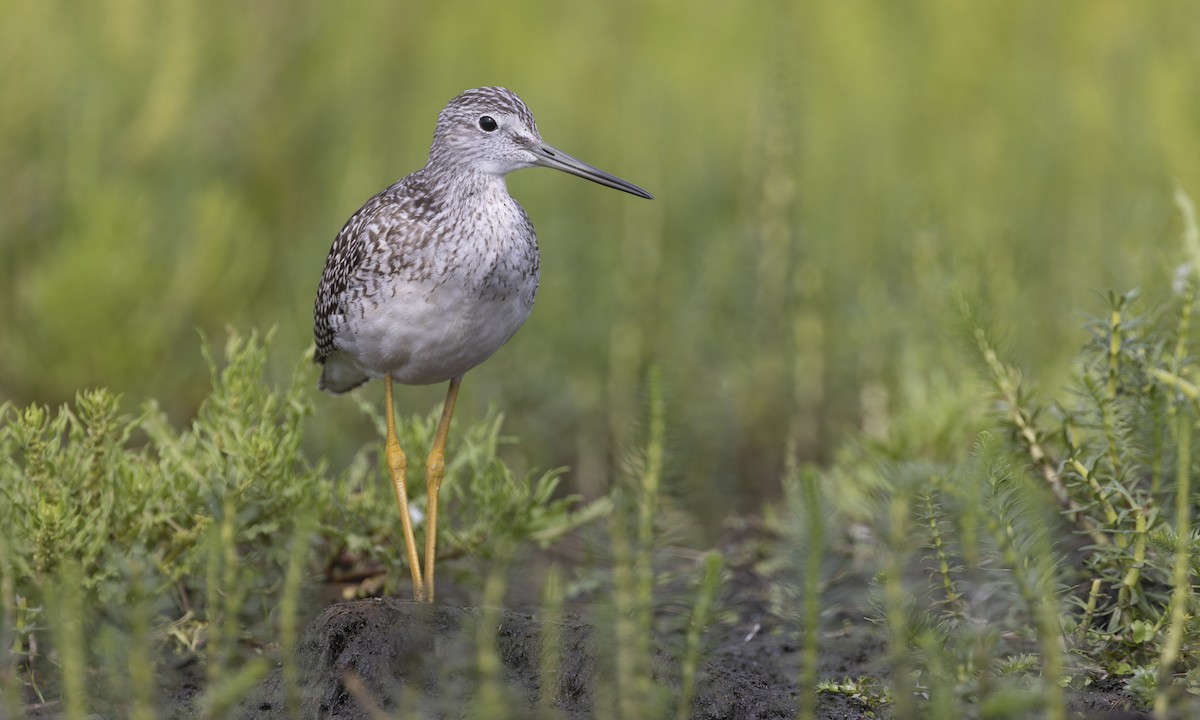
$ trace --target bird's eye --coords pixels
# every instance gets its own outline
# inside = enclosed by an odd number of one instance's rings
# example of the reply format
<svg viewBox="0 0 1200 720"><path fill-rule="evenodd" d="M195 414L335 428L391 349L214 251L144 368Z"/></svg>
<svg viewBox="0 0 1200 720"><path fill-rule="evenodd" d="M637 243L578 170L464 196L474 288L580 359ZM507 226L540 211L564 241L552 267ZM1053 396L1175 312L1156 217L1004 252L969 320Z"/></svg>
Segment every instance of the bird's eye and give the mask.
<svg viewBox="0 0 1200 720"><path fill-rule="evenodd" d="M494 132L498 127L496 120L490 116L484 115L479 118L478 124L481 129L487 132Z"/></svg>

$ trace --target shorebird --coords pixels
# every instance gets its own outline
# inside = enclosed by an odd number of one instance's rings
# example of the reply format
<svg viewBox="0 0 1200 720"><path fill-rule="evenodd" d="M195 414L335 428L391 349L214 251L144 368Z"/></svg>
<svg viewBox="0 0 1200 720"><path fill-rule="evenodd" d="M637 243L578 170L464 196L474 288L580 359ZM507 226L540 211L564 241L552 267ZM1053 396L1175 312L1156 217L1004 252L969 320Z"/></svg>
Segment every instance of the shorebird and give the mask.
<svg viewBox="0 0 1200 720"><path fill-rule="evenodd" d="M314 302L315 361L323 366L318 388L342 394L374 378L383 379L386 410L386 462L398 505L416 600L433 602L438 496L445 471L444 448L463 374L482 363L510 339L530 314L539 283L539 256L534 229L524 209L508 194L504 176L519 169L538 166L560 170L646 199L653 199L647 191L557 150L542 140L530 110L516 94L500 86L467 90L450 101L440 113L426 165L374 196L352 215L333 241ZM448 381L449 385L434 440L426 460L427 503L423 576L408 507L406 484L407 460L396 435L392 384L423 385Z"/></svg>

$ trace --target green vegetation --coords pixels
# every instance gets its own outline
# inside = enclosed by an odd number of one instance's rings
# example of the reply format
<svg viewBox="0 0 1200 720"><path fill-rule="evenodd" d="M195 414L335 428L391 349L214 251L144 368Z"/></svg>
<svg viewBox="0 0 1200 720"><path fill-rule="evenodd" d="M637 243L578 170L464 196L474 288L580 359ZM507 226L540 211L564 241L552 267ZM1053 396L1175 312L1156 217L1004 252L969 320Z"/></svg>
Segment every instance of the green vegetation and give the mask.
<svg viewBox="0 0 1200 720"><path fill-rule="evenodd" d="M637 415L636 395L647 366L661 365L681 453L672 462L713 525L732 497L746 511L775 491L789 437L801 458L829 461L847 431L884 423L909 383L963 383L949 296L965 287L1000 319L1021 320L1011 346L1049 387L1057 387L1081 338L1076 315L1098 289L1143 286L1169 262L1162 240L1177 228L1170 197L1175 184L1199 193L1193 3L1163 0L1150 11L1121 0L926 1L912 6L874 0L756 3L685 13L667 0L573 9L537 2L429 6L370 0L350 9L317 1L247 7L239 2L108 0L80 7L62 1L5 3L0 9L0 164L7 188L0 196L0 397L18 405L69 403L78 388L106 386L136 405L156 397L176 423L189 419L204 396L205 369L195 361L196 327L219 338L227 325L278 329L271 377L282 383L311 337L310 307L325 255L343 220L372 194L422 163L440 106L461 89L487 83L509 84L529 102L548 141L653 190L656 201L640 203L549 172L524 171L509 180L542 237L543 282L534 316L512 342L466 381L459 411L472 418L498 406L536 467L570 466L575 487L597 497L613 473L607 464ZM343 398L320 397L304 445L340 468L355 454L370 426ZM400 392L401 407L422 413L441 401L442 388Z"/></svg>
<svg viewBox="0 0 1200 720"><path fill-rule="evenodd" d="M911 405L912 418L897 416L894 433L852 444L832 468L819 474L824 498L814 497L812 471L796 471L787 479L790 513L779 520L789 532L808 587L814 558L799 556L823 541L824 507L837 507L835 532L861 521L879 533L853 552L877 572L877 618L889 637L892 683L886 692L874 691L875 677L819 682L817 692L844 695L872 710L886 705L893 717L960 717L967 706L984 717L1019 717L1036 709L1049 718L1067 718L1065 690L1116 676L1159 717L1185 717L1199 709L1193 698L1200 693L1194 586L1200 574L1193 517L1200 503L1191 480L1197 465L1191 449L1200 427L1200 373L1193 319L1200 279L1200 232L1190 200L1181 193L1175 196L1185 222L1183 262L1161 303L1141 309L1136 293L1109 295L1106 313L1087 324L1092 337L1074 363L1074 378L1058 400L1039 399L997 345L992 328L968 302L961 305L966 326L995 397L991 418L972 444L947 442L944 427L958 412ZM913 434L920 427L927 437L916 445L935 452L913 453ZM811 591L804 596L807 619L814 602ZM803 686L811 686L810 655Z"/></svg>
<svg viewBox="0 0 1200 720"><path fill-rule="evenodd" d="M56 413L35 404L18 412L5 406L0 427L0 447L4 452L1 520L11 532L10 562L21 577L55 576L66 559L78 562L85 588L103 602L120 601L123 565L142 555L157 578L154 595L201 571L260 597L280 579L252 572L257 587L249 588L236 577L240 565L285 567L290 550L279 538L289 536L314 515L331 555L368 553L375 559L398 564L402 559L393 542L395 503L390 486L380 484L381 460L375 443L365 447L347 470L334 479L308 464L299 449L305 419L310 415L307 358L299 363L293 384L283 393L262 382L267 349L259 338L233 335L227 344L223 369L210 358L213 387L190 429L174 430L154 403L148 403L135 418L119 415L117 398L103 390L81 392L75 404ZM448 483L458 522L446 532L447 554L487 557L482 537L494 543L506 535L546 543L609 509L603 501L574 510L575 497L552 499L559 473L517 479L498 458L500 417L495 415L459 432L454 456L446 475L463 481ZM437 419L418 416L403 424L403 439L411 449L427 448ZM242 548L250 555L228 556L214 568L213 538L225 553ZM490 522L498 513L509 520L503 527Z"/></svg>
<svg viewBox="0 0 1200 720"><path fill-rule="evenodd" d="M213 386L190 428L174 430L153 402L134 417L119 414L119 399L102 389L81 393L74 404L55 413L42 406L0 407L0 583L5 614L0 629L0 690L15 709L23 692L44 701L47 680L71 719L99 706L139 717L155 718L162 669L171 665L155 648L167 644L170 656L201 654L208 689L197 708L202 717L221 717L269 670L261 649L279 657L293 684L300 592L347 557L367 566L356 592L378 592L381 567L400 568L402 551L396 542L396 508L378 442L365 446L348 469L334 478L305 462L298 446L310 414L307 352L287 389L278 390L263 381L268 342L256 336L233 335L219 364L206 350ZM616 581L633 617L624 630L633 641L626 661L649 667L650 606L655 578L649 564L654 542L652 467L661 467L663 403L657 396L655 439L630 467L648 466L629 478L618 513L609 497L587 503L554 493L561 472L516 477L498 457L501 417L491 415L453 433L446 475L447 503L456 523L442 531L443 557L462 557L494 568L473 589L482 604L496 611L504 602L504 569L521 543L546 545L596 518L612 515L614 544L636 553L638 591L632 589L634 560L623 559ZM399 429L405 446L421 452L432 439L438 415L407 417ZM479 708L494 707L500 692L496 658L481 635L479 667L485 678ZM698 606L711 607L720 567L710 559ZM708 610L699 612L690 646L693 675ZM629 680L649 699L648 674ZM562 604L561 587L546 599L548 610ZM637 538L623 528L634 514L639 518ZM389 581L406 575L388 572Z"/></svg>
<svg viewBox="0 0 1200 720"><path fill-rule="evenodd" d="M658 199L641 204L550 173L521 172L509 180L541 234L543 283L532 320L503 351L467 378L448 456L443 552L472 603L503 604L507 567L572 533L588 537L589 566L549 569L541 599L547 617L561 617L589 587L613 591L594 619L613 639L596 702L620 717L686 715L652 679L651 627L677 630L684 698L703 690L707 624L727 621L718 556L688 566L683 615L661 612L666 548L711 549L731 512L763 513L774 535L758 566L773 574L767 603L798 632L798 712L812 718L831 697L891 717L1064 717L1072 691L1113 679L1164 718L1193 710L1200 683L1194 586L1200 571L1195 436L1200 410L1195 311L1200 235L1188 196L1200 196L1195 4L1095 0L896 3L866 0L724 4L693 13L664 0L561 8L550 4L264 3L49 0L0 4L0 494L0 716L17 717L26 700L44 698L70 719L108 710L140 719L161 716L159 691L179 662L203 667L202 716L221 717L277 660L294 690L296 642L318 580L342 580L348 594L403 593L396 520L380 457L381 393L371 384L346 399L317 395L309 357L311 300L331 238L361 201L422 162L438 109L462 88L502 82L528 100L550 142L648 188ZM819 676L838 581L869 576L887 673L850 677ZM411 458L424 456L443 388L404 388L400 441ZM492 646L479 637L480 703L507 698ZM545 678L562 670L548 650L538 658Z"/></svg>
<svg viewBox="0 0 1200 720"><path fill-rule="evenodd" d="M1110 295L1106 314L1090 324L1094 340L1081 351L1064 401L1039 401L996 343L988 323L964 301L962 314L996 402L972 442L962 443L945 429L963 410L936 397L910 404L889 434L850 442L830 468L793 465L784 478L787 512L767 512L783 540L768 550L779 616L795 618L803 639L801 712L811 718L820 695L842 695L864 710L892 717L957 717L968 707L990 717L1019 717L1036 709L1051 718L1066 718L1066 692L1112 676L1164 718L1183 712L1200 689L1193 583L1200 572L1191 447L1200 416L1200 374L1192 325L1200 278L1189 261L1162 303L1139 312L1136 294ZM134 416L120 414L119 399L102 389L80 393L72 407L0 407L0 602L4 607L0 686L10 710L29 697L61 697L65 717L82 717L100 707L144 718L156 718L166 657L196 656L204 664L206 691L195 710L203 717L222 717L280 659L293 688L302 594L346 560L366 570L352 592L404 591L381 583L406 576L377 569L400 567L393 503L377 442L369 442L337 478L306 461L300 439L310 414L307 357L282 391L264 382L268 340L231 333L220 362L206 351L213 386L190 427L177 431L151 401ZM490 571L460 573L459 580L484 607L476 663L481 682L476 708L503 707L507 696L489 631L506 596L505 572L522 546L549 543L606 515L612 573L592 567L593 580L612 586L611 614L613 675L597 696L612 698L619 718L687 714L652 681L651 630L671 623L656 613L662 551L684 522L661 514L667 412L660 373L650 373L645 441L627 454L611 493L590 503L554 494L560 471L516 477L500 458L500 417L486 417L454 433L446 496L456 523L444 530L446 556ZM817 680L830 559L841 570L875 575L876 617L888 641L890 676ZM692 699L721 577L721 556L712 552L697 566L696 589L681 649L681 696ZM404 444L418 453L429 444L437 412L400 423ZM543 604L548 617L562 617L564 595L559 569L549 570ZM1193 259L1198 231L1186 196L1179 195ZM545 650L538 667L554 678L558 660ZM870 537L853 539L852 523L874 528ZM364 403L381 437L378 409Z"/></svg>
<svg viewBox="0 0 1200 720"><path fill-rule="evenodd" d="M894 717L958 717L966 706L992 717L1017 717L1038 708L1049 718L1066 718L1066 690L1113 676L1164 717L1180 711L1199 690L1193 585L1198 574L1192 441L1200 425L1200 373L1192 330L1200 263L1187 262L1163 302L1138 314L1136 294L1112 295L1079 358L1065 401L1038 401L971 304L962 302L963 318L997 402L971 443L946 430L963 418L962 408L935 395L906 405L889 434L851 441L828 469L793 464L784 478L787 513L767 513L783 537L768 553L781 615L803 619L802 714L812 718L815 697L841 695L865 710ZM189 428L175 429L153 401L130 417L105 390L81 392L71 407L0 407L0 583L4 641L0 685L10 709L50 689L70 719L104 706L137 717L156 718L164 656L199 656L208 688L196 707L201 717L221 717L265 674L276 656L293 686L301 596L319 575L332 580L338 562L368 568L352 591L374 593L405 574L370 569L400 567L393 503L377 442L368 442L345 471L332 478L301 451L302 428L311 414L308 360L302 356L289 386L279 391L264 381L269 342L255 335L230 335L220 362L205 348L213 387ZM490 571L461 573L459 580L494 615L505 600L505 571L523 545L546 544L607 515L612 568L592 577L612 588L612 679L596 692L614 700L620 718L687 714L652 681L651 631L665 621L657 614L660 552L686 522L662 514L667 411L661 373L649 376L644 442L627 454L611 493L590 503L554 494L561 471L517 477L500 458L500 417L488 416L453 433L446 497L455 523L443 531L446 556ZM888 641L891 676L817 681L827 562L849 555L843 565L876 576L876 616ZM712 552L702 564L682 650L681 696L694 697L704 629L713 619L722 563ZM502 707L506 695L485 614L478 640L479 708ZM429 445L437 413L401 422L402 441L417 454ZM564 594L558 569L549 571L543 603L549 617L562 617ZM1182 194L1187 252L1195 259L1199 231ZM854 522L876 529L870 538L847 541ZM538 665L554 678L557 660L545 653ZM364 402L379 437L384 433L377 408Z"/></svg>

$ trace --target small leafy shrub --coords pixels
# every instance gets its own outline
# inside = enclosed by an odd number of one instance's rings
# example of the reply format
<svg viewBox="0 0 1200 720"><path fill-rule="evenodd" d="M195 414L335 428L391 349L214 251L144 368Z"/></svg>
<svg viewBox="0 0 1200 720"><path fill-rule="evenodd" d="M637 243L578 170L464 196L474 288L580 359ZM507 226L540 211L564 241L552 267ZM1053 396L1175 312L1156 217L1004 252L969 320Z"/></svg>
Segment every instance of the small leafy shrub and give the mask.
<svg viewBox="0 0 1200 720"><path fill-rule="evenodd" d="M1124 677L1128 704L1152 705L1163 717L1196 709L1190 698L1200 692L1200 624L1193 587L1200 576L1200 537L1192 521L1200 507L1194 448L1200 423L1200 374L1194 314L1200 294L1200 235L1189 200L1177 197L1185 222L1185 257L1171 287L1145 309L1138 293L1110 294L1104 314L1086 324L1092 339L1079 351L1073 380L1061 400L1040 400L1001 349L988 322L971 303L961 303L971 342L982 366L991 413L962 416L936 397L920 402L907 397L888 434L852 441L832 469L819 470L821 498L799 502L799 472L789 478L787 528L797 548L809 542L812 502L840 510L827 519L832 552L844 563L876 575L869 613L888 634L891 685L887 700L893 717L1024 717L1036 711L1050 718L1066 718L1070 688ZM822 596L835 592L828 577L845 575L825 568ZM795 614L795 599L785 595L778 611ZM947 423L929 419L931 408L937 417L960 419L947 434ZM779 562L784 578L790 563Z"/></svg>
<svg viewBox="0 0 1200 720"><path fill-rule="evenodd" d="M43 695L40 678L59 675L66 695L100 697L82 682L92 661L106 668L139 667L143 710L152 704L156 646L198 657L205 665L212 700L206 706L211 717L266 669L262 662L244 663L267 647L294 647L296 597L303 579L330 570L344 553L357 554L375 577L405 578L396 503L383 465L381 440L371 437L342 475L330 478L323 464L308 461L301 448L304 425L312 414L313 370L307 355L298 362L288 387L279 390L265 380L269 336L230 334L220 360L203 344L213 386L189 427L175 428L154 401L133 414L122 412L120 398L103 389L80 391L73 405L60 408L0 406L0 650L0 691ZM609 511L607 498L582 506L576 497L554 497L560 471L516 477L500 458L502 417L494 413L476 423L453 428L444 490L456 522L445 524L439 548L446 556L487 555L490 540L545 543ZM437 412L400 422L403 443L412 456L422 457L436 424ZM120 685L134 680L117 673L107 675L113 696L129 696ZM66 632L78 624L106 632ZM43 667L47 658L59 667L49 674ZM363 404L382 423L378 408ZM17 676L28 690L14 691Z"/></svg>

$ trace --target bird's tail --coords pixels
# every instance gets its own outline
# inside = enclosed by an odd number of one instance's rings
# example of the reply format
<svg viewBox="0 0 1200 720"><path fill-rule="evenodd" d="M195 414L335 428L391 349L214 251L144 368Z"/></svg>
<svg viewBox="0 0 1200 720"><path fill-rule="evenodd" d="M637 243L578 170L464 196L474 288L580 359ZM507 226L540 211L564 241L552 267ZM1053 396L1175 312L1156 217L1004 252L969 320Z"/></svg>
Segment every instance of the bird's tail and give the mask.
<svg viewBox="0 0 1200 720"><path fill-rule="evenodd" d="M343 352L336 351L323 360L323 368L321 377L318 383L318 389L336 394L345 393L361 385L370 379L370 375L363 370L361 366Z"/></svg>

